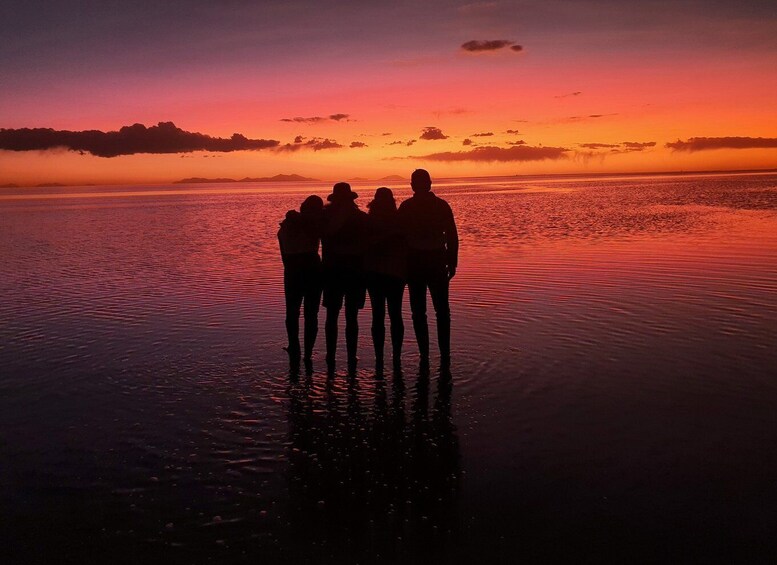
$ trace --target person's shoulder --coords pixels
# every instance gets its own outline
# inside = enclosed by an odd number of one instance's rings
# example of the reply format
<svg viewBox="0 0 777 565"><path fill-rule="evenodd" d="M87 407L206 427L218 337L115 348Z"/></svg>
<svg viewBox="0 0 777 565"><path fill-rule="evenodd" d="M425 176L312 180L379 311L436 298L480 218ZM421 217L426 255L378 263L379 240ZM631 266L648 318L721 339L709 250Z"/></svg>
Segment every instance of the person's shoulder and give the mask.
<svg viewBox="0 0 777 565"><path fill-rule="evenodd" d="M434 202L436 206L442 209L448 210L452 210L447 200L445 200L435 195Z"/></svg>

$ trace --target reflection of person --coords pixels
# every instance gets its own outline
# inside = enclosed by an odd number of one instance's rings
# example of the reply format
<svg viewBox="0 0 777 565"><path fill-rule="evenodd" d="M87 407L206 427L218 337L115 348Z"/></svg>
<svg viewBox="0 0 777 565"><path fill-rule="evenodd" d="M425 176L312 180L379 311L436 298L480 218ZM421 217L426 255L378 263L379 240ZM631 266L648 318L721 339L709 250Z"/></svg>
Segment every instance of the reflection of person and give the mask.
<svg viewBox="0 0 777 565"><path fill-rule="evenodd" d="M436 315L441 367L450 366L450 328L449 281L456 273L459 243L457 230L452 211L448 203L431 192L432 181L428 171L418 168L411 175L411 186L415 195L402 203L399 209L399 215L408 246L408 285L413 323L420 354L422 365L428 365L429 353L429 338L426 311L426 296L428 288Z"/></svg>
<svg viewBox="0 0 777 565"><path fill-rule="evenodd" d="M318 330L318 314L322 291L321 282L321 261L318 253L322 220L323 202L320 197L314 195L308 197L302 204L299 212L290 210L280 225L278 236L282 260L284 265L284 285L286 309L286 326L288 338L288 353L291 370L298 370L300 362L299 321L300 309L304 301L304 358L307 371L312 370L312 353Z"/></svg>
<svg viewBox="0 0 777 565"><path fill-rule="evenodd" d="M452 385L439 386L437 394L431 394L428 377L422 378L415 388L406 389L401 373L396 373L391 381L376 379L373 387L361 387L358 379L343 381L328 378L322 387L312 377L289 386L288 420L289 424L287 481L289 494L288 515L290 534L295 542L288 556L289 562L314 562L326 554L325 562L372 562L379 553L387 562L446 563L454 561L459 522L460 463L458 433L451 414Z"/></svg>
<svg viewBox="0 0 777 565"><path fill-rule="evenodd" d="M358 337L358 311L364 306L366 295L362 264L365 242L367 216L354 202L357 196L348 183L341 182L334 185L332 194L328 196L329 203L324 210L324 229L322 239L322 254L324 278L324 298L323 303L327 310L325 327L328 369L330 373L334 372L337 346L339 313L345 303L346 325L345 332L349 371L355 371L357 360L356 356Z"/></svg>
<svg viewBox="0 0 777 565"><path fill-rule="evenodd" d="M384 357L385 327L384 323L386 310L388 308L394 367L398 369L401 365L401 354L404 331L402 316L402 301L405 287L406 267L406 256L404 239L397 221L397 207L392 191L386 187L381 187L376 190L374 200L368 204L369 247L365 255L364 266L372 312L372 324L371 328L377 369L383 369Z"/></svg>

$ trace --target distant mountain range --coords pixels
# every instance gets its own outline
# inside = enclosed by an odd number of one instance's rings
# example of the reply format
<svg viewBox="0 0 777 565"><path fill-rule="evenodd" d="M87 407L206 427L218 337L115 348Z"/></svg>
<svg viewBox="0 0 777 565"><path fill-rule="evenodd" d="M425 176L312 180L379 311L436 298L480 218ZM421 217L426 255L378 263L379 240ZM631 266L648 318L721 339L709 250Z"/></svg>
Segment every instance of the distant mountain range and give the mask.
<svg viewBox="0 0 777 565"><path fill-rule="evenodd" d="M390 175L376 180L385 181L402 181L406 180L405 178L399 175Z"/></svg>
<svg viewBox="0 0 777 565"><path fill-rule="evenodd" d="M285 175L287 174L279 174L272 177L246 177L241 179L223 178L206 178L198 177L186 178L175 182L174 184L211 183L246 182L289 182L312 181L322 182L318 179L310 178L295 174Z"/></svg>

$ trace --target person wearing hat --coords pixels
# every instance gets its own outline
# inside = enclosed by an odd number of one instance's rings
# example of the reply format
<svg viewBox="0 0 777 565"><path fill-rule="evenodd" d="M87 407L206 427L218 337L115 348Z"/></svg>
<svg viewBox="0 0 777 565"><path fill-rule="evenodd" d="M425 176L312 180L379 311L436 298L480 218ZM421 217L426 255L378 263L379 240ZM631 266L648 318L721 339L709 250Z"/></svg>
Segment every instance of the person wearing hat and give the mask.
<svg viewBox="0 0 777 565"><path fill-rule="evenodd" d="M376 190L374 198L368 205L369 242L364 262L365 273L372 311L372 322L371 331L373 340L377 370L382 371L384 362L385 316L387 306L389 315L393 366L398 371L401 367L401 353L404 334L404 326L402 316L402 302L406 281L406 248L403 235L398 220L397 206L392 190L386 187L381 187Z"/></svg>
<svg viewBox="0 0 777 565"><path fill-rule="evenodd" d="M436 315L441 369L448 369L450 364L450 328L449 281L454 277L457 268L459 243L457 229L452 211L448 203L431 192L432 182L429 172L423 169L416 169L411 176L412 197L402 202L399 208L399 216L408 247L408 286L413 324L420 355L421 367L429 367L429 336L426 311L426 297L428 288Z"/></svg>
<svg viewBox="0 0 777 565"><path fill-rule="evenodd" d="M340 182L334 185L332 193L327 197L329 203L324 210L324 229L322 237L322 261L324 276L323 303L327 311L325 329L328 371L332 374L335 369L339 314L344 304L346 322L345 333L349 373L355 371L357 362L356 356L359 330L358 323L358 311L364 307L366 296L366 290L363 272L363 258L367 229L367 216L354 202L358 195L352 191L348 183Z"/></svg>
<svg viewBox="0 0 777 565"><path fill-rule="evenodd" d="M319 256L319 247L323 218L323 201L319 196L311 195L302 204L299 211L290 210L280 225L278 236L284 269L284 286L286 313L285 323L287 331L289 363L292 371L298 370L300 363L299 320L301 306L304 301L304 359L306 371L312 372L312 354L318 331L318 315L322 291L321 260Z"/></svg>

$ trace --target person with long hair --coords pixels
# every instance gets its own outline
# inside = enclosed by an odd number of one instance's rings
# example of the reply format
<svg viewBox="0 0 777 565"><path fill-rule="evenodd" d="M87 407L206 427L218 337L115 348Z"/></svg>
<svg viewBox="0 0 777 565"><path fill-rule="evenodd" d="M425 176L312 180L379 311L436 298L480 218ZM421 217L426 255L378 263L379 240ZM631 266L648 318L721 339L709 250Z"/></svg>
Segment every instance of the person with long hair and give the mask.
<svg viewBox="0 0 777 565"><path fill-rule="evenodd" d="M371 330L375 354L376 369L380 371L384 366L385 315L388 308L392 349L392 360L394 368L398 370L401 366L401 356L404 333L404 325L402 317L402 304L404 291L406 284L406 252L404 239L398 219L397 205L392 190L386 187L381 187L376 190L374 198L368 205L369 246L365 255L364 266L367 285L372 311L372 323Z"/></svg>
<svg viewBox="0 0 777 565"><path fill-rule="evenodd" d="M278 236L284 269L284 284L286 315L285 322L287 331L288 343L286 350L289 356L290 369L299 370L300 361L299 320L301 306L304 301L304 362L307 373L312 371L312 354L318 331L318 315L322 292L321 260L319 256L319 247L323 217L323 199L311 194L302 204L299 211L290 210L280 225Z"/></svg>

